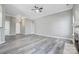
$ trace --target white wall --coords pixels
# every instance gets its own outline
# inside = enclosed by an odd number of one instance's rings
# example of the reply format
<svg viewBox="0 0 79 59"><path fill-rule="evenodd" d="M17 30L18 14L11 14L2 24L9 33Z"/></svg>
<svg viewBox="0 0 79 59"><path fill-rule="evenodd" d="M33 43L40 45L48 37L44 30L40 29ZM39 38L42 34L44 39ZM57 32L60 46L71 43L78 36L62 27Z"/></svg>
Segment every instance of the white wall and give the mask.
<svg viewBox="0 0 79 59"><path fill-rule="evenodd" d="M2 8L0 4L0 27L2 27Z"/></svg>
<svg viewBox="0 0 79 59"><path fill-rule="evenodd" d="M5 20L5 35L10 35L10 22Z"/></svg>
<svg viewBox="0 0 79 59"><path fill-rule="evenodd" d="M17 20L15 17L9 16L6 15L5 21L6 22L4 23L9 22L9 24L7 24L7 25L5 24L5 33L7 35L16 35L17 34L16 30L16 22L17 24L16 20ZM19 32L18 28L19 29L17 26L18 29L17 29ZM9 25L9 27L7 26L8 25Z"/></svg>
<svg viewBox="0 0 79 59"><path fill-rule="evenodd" d="M71 10L70 11L65 11L65 12L58 13L53 15L46 16L41 18L43 18L35 19L35 21L29 20L29 19L25 19L24 23L22 23L20 24L20 32L21 34L41 34L41 35L45 35L45 36L52 36L53 37L53 36L56 36L56 37L66 37L66 38L71 37L73 32L72 32L73 30L72 29L74 29L72 28L72 18L71 17L73 16L71 14L72 14ZM16 18L13 18L14 21L14 23L13 23L13 20L11 24L15 24L14 26L11 26L12 28L9 29L11 30L10 35L11 33L16 34L16 23L15 20L17 20ZM13 28L13 29L12 29Z"/></svg>
<svg viewBox="0 0 79 59"><path fill-rule="evenodd" d="M63 37L67 37L65 38L71 37L73 32L71 31L73 31L72 28L72 24L71 11L65 11L67 12L63 12L56 14L52 15L43 17L35 20L35 33L38 34L49 36Z"/></svg>
<svg viewBox="0 0 79 59"><path fill-rule="evenodd" d="M33 21L26 19L25 22L25 34L34 34L34 25Z"/></svg>
<svg viewBox="0 0 79 59"><path fill-rule="evenodd" d="M74 5L73 11L74 21L74 32L78 33L79 35L79 4L75 4L77 5ZM76 26L77 26L77 27L76 28Z"/></svg>
<svg viewBox="0 0 79 59"><path fill-rule="evenodd" d="M5 35L15 35L16 33L16 21L14 17L8 16L6 14L5 21ZM7 21L7 25L6 23Z"/></svg>
<svg viewBox="0 0 79 59"><path fill-rule="evenodd" d="M4 43L5 41L5 35L4 33L5 29L4 31L5 22L4 24L5 20L5 14L4 10L3 5L0 5L0 44Z"/></svg>
<svg viewBox="0 0 79 59"><path fill-rule="evenodd" d="M23 34L33 34L34 32L34 28L33 21L32 21L28 19L22 19L22 22L19 22L17 18L10 16L6 16L6 18L5 22L8 22L6 21L10 22L10 27L7 27L4 29L8 28L9 29L7 33L6 31L7 34L5 35L10 35ZM21 25L16 27L17 22L18 23ZM8 32L9 32L9 33L8 34Z"/></svg>
<svg viewBox="0 0 79 59"><path fill-rule="evenodd" d="M20 23L18 21L16 24L16 34L20 34Z"/></svg>
<svg viewBox="0 0 79 59"><path fill-rule="evenodd" d="M79 4L78 4L74 6L74 13L75 19L74 22L75 20L74 24L75 26L78 25L79 25Z"/></svg>
<svg viewBox="0 0 79 59"><path fill-rule="evenodd" d="M16 33L16 19L14 17L10 17L10 35L15 35Z"/></svg>

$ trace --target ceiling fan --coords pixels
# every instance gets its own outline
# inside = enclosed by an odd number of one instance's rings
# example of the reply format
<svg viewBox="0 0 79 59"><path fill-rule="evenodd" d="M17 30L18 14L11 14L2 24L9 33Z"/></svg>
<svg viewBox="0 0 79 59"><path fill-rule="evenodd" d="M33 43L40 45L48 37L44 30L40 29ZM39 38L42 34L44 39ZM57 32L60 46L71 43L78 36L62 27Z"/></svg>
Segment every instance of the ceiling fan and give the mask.
<svg viewBox="0 0 79 59"><path fill-rule="evenodd" d="M34 8L32 10L36 12L36 13L41 12L42 12L43 8L43 7L34 6Z"/></svg>

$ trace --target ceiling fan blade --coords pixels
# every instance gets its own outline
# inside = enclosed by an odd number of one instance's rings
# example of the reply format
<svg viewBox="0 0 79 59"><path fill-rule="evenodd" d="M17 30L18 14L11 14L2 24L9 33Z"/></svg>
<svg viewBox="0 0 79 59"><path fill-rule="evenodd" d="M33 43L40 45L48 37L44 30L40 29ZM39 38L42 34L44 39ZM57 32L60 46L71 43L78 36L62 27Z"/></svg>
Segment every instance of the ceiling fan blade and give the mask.
<svg viewBox="0 0 79 59"><path fill-rule="evenodd" d="M31 10L35 10L37 9L33 9Z"/></svg>
<svg viewBox="0 0 79 59"><path fill-rule="evenodd" d="M36 6L33 7L38 8Z"/></svg>
<svg viewBox="0 0 79 59"><path fill-rule="evenodd" d="M44 8L39 8L42 9Z"/></svg>

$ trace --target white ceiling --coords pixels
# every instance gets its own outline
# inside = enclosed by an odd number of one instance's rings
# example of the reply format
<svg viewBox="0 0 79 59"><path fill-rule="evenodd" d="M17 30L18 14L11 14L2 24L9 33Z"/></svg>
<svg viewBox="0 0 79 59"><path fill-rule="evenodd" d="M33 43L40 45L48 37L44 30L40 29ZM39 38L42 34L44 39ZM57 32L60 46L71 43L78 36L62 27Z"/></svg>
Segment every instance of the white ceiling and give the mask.
<svg viewBox="0 0 79 59"><path fill-rule="evenodd" d="M16 16L19 15L23 16L29 19L34 19L45 16L57 13L71 9L72 9L73 5L59 4L40 4L36 5L39 6L43 7L43 12L39 13L36 13L30 9L33 9L35 5L33 4L6 4L5 6L4 4L5 10L6 15Z"/></svg>

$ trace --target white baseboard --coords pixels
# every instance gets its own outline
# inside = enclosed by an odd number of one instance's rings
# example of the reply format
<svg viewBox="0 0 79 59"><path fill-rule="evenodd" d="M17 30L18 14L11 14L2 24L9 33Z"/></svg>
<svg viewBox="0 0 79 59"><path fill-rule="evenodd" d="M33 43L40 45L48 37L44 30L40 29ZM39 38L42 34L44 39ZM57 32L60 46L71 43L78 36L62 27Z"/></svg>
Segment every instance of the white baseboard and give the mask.
<svg viewBox="0 0 79 59"><path fill-rule="evenodd" d="M0 41L0 44L6 43L4 42L6 41L2 41L1 43Z"/></svg>
<svg viewBox="0 0 79 59"><path fill-rule="evenodd" d="M6 36L10 36L21 35L19 34L12 34L8 35L4 35Z"/></svg>
<svg viewBox="0 0 79 59"><path fill-rule="evenodd" d="M25 33L25 35L32 34L36 34L34 33Z"/></svg>
<svg viewBox="0 0 79 59"><path fill-rule="evenodd" d="M34 34L43 36L55 38L67 39L68 40L74 40L71 38L66 38L64 37L52 36L41 34L34 33Z"/></svg>
<svg viewBox="0 0 79 59"><path fill-rule="evenodd" d="M7 36L13 36L17 34L10 34L8 35L4 35Z"/></svg>
<svg viewBox="0 0 79 59"><path fill-rule="evenodd" d="M25 35L33 34L38 35L49 37L55 38L59 38L64 39L73 40L73 38L69 38L56 36L52 36L43 34L32 33L28 33L26 34L25 32ZM12 35L6 35L8 36L12 36L17 34L10 34Z"/></svg>

